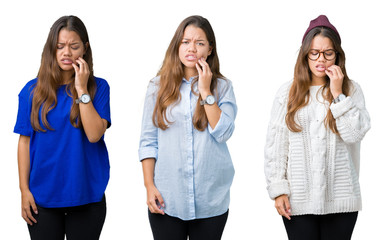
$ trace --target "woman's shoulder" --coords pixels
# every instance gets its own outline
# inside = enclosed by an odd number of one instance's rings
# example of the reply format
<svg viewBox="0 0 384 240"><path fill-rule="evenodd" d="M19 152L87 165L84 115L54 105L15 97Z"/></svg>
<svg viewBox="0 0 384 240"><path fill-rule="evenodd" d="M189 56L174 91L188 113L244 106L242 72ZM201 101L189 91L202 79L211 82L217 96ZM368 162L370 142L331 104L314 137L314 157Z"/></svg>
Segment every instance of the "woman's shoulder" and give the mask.
<svg viewBox="0 0 384 240"><path fill-rule="evenodd" d="M226 92L228 89L233 88L233 85L231 80L227 78L223 77L219 77L221 78L217 78L217 87L219 92Z"/></svg>
<svg viewBox="0 0 384 240"><path fill-rule="evenodd" d="M107 81L103 78L98 77L94 76L94 80L95 80L97 86L100 87L104 86L105 87L109 87L109 85Z"/></svg>
<svg viewBox="0 0 384 240"><path fill-rule="evenodd" d="M217 81L219 84L228 85L232 85L232 81L229 79L225 77L219 77L218 79L217 77Z"/></svg>
<svg viewBox="0 0 384 240"><path fill-rule="evenodd" d="M158 75L156 76L149 81L149 84L156 85L158 85L160 81L160 75Z"/></svg>
<svg viewBox="0 0 384 240"><path fill-rule="evenodd" d="M160 83L160 76L158 76L160 75L156 76L149 81L148 85L148 89L154 89L154 90L158 88Z"/></svg>
<svg viewBox="0 0 384 240"><path fill-rule="evenodd" d="M292 85L293 81L294 80L291 80L284 82L280 87L278 90L278 94L279 93L285 94L288 90L289 91Z"/></svg>
<svg viewBox="0 0 384 240"><path fill-rule="evenodd" d="M284 82L279 88L276 94L276 98L277 98L281 101L279 102L284 102L284 100L288 98L289 92L293 82L293 80L289 80L291 81Z"/></svg>
<svg viewBox="0 0 384 240"><path fill-rule="evenodd" d="M350 86L350 90L353 92L357 90L358 89L362 90L361 89L360 84L355 81L350 79L350 84L351 82Z"/></svg>
<svg viewBox="0 0 384 240"><path fill-rule="evenodd" d="M27 82L20 92L19 96L20 95L30 94L36 85L37 81L37 78L35 78Z"/></svg>

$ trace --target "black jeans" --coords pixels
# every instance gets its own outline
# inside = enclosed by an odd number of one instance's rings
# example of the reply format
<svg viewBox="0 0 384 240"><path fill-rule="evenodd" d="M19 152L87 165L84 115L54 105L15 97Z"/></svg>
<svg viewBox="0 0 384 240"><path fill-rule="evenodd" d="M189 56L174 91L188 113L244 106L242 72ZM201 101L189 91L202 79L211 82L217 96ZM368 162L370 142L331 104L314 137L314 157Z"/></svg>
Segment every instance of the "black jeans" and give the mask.
<svg viewBox="0 0 384 240"><path fill-rule="evenodd" d="M284 223L289 239L290 240L350 240L352 235L353 230L358 216L358 212L352 212L350 213L342 213L322 215L310 215L292 216L290 221L283 216Z"/></svg>
<svg viewBox="0 0 384 240"><path fill-rule="evenodd" d="M165 215L157 214L153 214L148 211L149 219L152 230L153 235L155 240L186 240L189 235L189 240L220 240L227 220L228 215L228 211L221 215L215 217L200 219L185 221L178 218Z"/></svg>
<svg viewBox="0 0 384 240"><path fill-rule="evenodd" d="M31 240L63 240L65 235L66 235L67 240L98 240L106 217L106 201L104 195L102 201L74 207L58 208L43 208L38 205L38 215L33 214L34 218L38 221L31 226L28 225Z"/></svg>

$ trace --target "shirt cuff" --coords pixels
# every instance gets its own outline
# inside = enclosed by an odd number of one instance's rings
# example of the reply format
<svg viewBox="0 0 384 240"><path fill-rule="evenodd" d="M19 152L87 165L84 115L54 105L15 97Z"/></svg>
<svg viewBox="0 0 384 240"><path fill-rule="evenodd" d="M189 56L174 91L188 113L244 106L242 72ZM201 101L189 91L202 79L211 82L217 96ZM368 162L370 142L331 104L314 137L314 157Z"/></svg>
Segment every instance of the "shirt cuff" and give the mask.
<svg viewBox="0 0 384 240"><path fill-rule="evenodd" d="M139 160L141 161L148 158L155 158L157 161L158 152L157 148L151 147L143 147L139 149Z"/></svg>

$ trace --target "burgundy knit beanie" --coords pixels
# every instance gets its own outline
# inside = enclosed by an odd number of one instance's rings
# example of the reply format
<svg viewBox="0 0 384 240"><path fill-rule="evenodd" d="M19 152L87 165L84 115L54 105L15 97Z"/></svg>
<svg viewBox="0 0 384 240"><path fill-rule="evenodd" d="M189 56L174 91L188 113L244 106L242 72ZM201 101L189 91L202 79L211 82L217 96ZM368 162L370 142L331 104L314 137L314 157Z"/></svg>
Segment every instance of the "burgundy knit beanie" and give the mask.
<svg viewBox="0 0 384 240"><path fill-rule="evenodd" d="M313 19L310 23L310 24L303 37L302 42L302 44L306 36L313 28L321 26L326 27L334 31L337 35L341 43L341 39L339 34L336 28L329 22L328 18L324 15L321 15L315 19Z"/></svg>

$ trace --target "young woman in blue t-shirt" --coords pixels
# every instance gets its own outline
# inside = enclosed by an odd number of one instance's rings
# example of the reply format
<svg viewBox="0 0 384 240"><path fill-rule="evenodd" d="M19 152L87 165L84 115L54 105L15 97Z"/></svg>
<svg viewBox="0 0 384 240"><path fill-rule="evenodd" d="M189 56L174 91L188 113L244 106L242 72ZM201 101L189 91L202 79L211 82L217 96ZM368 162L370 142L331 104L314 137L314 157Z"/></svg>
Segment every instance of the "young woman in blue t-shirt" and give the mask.
<svg viewBox="0 0 384 240"><path fill-rule="evenodd" d="M19 109L14 132L20 134L18 146L18 158L20 187L22 199L22 216L28 224L31 239L63 239L65 235L69 239L98 239L104 223L106 212L106 204L104 194L109 178L109 164L108 153L103 138L104 133L111 123L110 117L109 86L105 80L93 76L92 52L86 28L81 20L74 16L65 16L58 19L51 28L43 50L41 64L37 78L29 81L19 94Z"/></svg>
<svg viewBox="0 0 384 240"><path fill-rule="evenodd" d="M191 16L182 21L175 33L166 53L162 66L157 77L151 80L148 87L144 108L139 153L139 157L142 162L145 184L147 192L147 203L149 211L149 218L154 238L158 240L186 239L195 240L213 240L220 239L227 219L230 196L230 188L234 174L232 162L226 143L233 133L237 107L231 81L224 78L220 72L214 32L208 20L200 16Z"/></svg>

